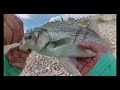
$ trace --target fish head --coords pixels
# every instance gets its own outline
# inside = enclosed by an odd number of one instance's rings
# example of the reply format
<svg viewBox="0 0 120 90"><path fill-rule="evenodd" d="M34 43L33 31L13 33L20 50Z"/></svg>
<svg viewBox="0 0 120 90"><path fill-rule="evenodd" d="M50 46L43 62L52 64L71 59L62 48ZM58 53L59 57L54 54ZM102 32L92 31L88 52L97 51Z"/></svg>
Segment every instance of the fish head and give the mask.
<svg viewBox="0 0 120 90"><path fill-rule="evenodd" d="M20 44L19 49L25 51L27 51L29 49L35 48L34 47L38 39L38 32L33 32L31 33L30 33L24 36Z"/></svg>
<svg viewBox="0 0 120 90"><path fill-rule="evenodd" d="M40 28L41 29L37 29L28 33L26 33L19 47L21 51L22 50L25 51L29 49L31 49L35 51L40 52L42 49L43 51L43 49L47 43L51 40L51 38L47 32L46 29Z"/></svg>

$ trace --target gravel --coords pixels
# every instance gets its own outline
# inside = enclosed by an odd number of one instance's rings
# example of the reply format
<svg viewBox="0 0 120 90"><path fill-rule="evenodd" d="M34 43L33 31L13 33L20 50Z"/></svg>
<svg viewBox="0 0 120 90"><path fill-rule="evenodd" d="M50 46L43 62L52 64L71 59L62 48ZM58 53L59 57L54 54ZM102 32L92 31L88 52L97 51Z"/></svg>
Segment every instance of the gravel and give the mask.
<svg viewBox="0 0 120 90"><path fill-rule="evenodd" d="M69 75L73 76L72 75L68 73L66 69L64 69L64 67L60 65L58 58L52 57L41 55L34 51L29 55L29 57L28 57L26 62L27 64L25 68L21 74L20 76L71 76Z"/></svg>

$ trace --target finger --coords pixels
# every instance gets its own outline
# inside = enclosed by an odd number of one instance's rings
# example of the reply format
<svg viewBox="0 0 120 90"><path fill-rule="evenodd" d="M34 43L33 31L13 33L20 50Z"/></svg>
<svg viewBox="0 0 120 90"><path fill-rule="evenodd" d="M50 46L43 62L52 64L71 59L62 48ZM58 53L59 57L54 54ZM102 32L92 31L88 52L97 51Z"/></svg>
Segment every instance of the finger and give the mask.
<svg viewBox="0 0 120 90"><path fill-rule="evenodd" d="M5 21L4 22L4 37L5 43L6 45L10 44L10 43L12 39L12 31L8 25L7 25Z"/></svg>
<svg viewBox="0 0 120 90"><path fill-rule="evenodd" d="M19 68L22 69L24 68L26 64L25 63L13 62L9 61L9 64Z"/></svg>
<svg viewBox="0 0 120 90"><path fill-rule="evenodd" d="M92 60L90 63L83 64L83 63L79 62L77 63L77 68L81 72L82 75L85 75L86 73L89 72L90 69L92 68L94 63L92 61L94 60ZM92 62L92 63L91 62Z"/></svg>
<svg viewBox="0 0 120 90"><path fill-rule="evenodd" d="M13 54L14 57L22 57L27 58L29 55L30 54L23 51L14 51Z"/></svg>
<svg viewBox="0 0 120 90"><path fill-rule="evenodd" d="M11 16L15 22L16 24L16 29L13 31L17 32L17 34L16 32L17 36L15 40L15 42L18 42L19 43L21 38L21 41L23 36L22 35L22 29L18 21L19 21L19 18L16 18L16 17L13 13L12 16ZM23 31L23 33L24 33L24 32Z"/></svg>
<svg viewBox="0 0 120 90"><path fill-rule="evenodd" d="M31 50L29 48L26 52L24 51L19 50L19 46L16 47L12 48L8 51L6 55L7 55L7 57L11 56L16 57L27 58L31 52Z"/></svg>
<svg viewBox="0 0 120 90"><path fill-rule="evenodd" d="M92 50L92 51L97 53L97 51L98 53L100 49L101 51L100 47L101 46L96 43L91 41L92 42L82 42L81 41L80 46L86 49L88 49Z"/></svg>
<svg viewBox="0 0 120 90"><path fill-rule="evenodd" d="M10 14L6 14L5 13L4 18L6 22L9 26L11 29L13 33L13 35L11 43L13 43L17 41L19 37L19 33L20 27L16 20L12 17L14 16Z"/></svg>
<svg viewBox="0 0 120 90"><path fill-rule="evenodd" d="M27 59L25 58L20 58L22 57L18 58L20 57L8 56L7 59L8 57L8 61L16 62L25 63Z"/></svg>
<svg viewBox="0 0 120 90"><path fill-rule="evenodd" d="M14 58L14 60L18 61L16 62L25 63L27 59L27 58Z"/></svg>
<svg viewBox="0 0 120 90"><path fill-rule="evenodd" d="M84 76L85 75L91 70L91 67L87 66L85 66L82 70L81 74Z"/></svg>
<svg viewBox="0 0 120 90"><path fill-rule="evenodd" d="M10 55L7 55L8 62L9 61L14 61L14 57Z"/></svg>
<svg viewBox="0 0 120 90"><path fill-rule="evenodd" d="M19 39L17 40L18 44L22 39L24 35L24 31L23 27L24 29L23 22L23 21L15 15L13 15L13 16L18 23L20 27L20 28L19 32L20 30Z"/></svg>
<svg viewBox="0 0 120 90"><path fill-rule="evenodd" d="M6 54L7 58L8 58L12 56L13 56L15 50L16 52L19 48L18 45L17 47L11 48Z"/></svg>
<svg viewBox="0 0 120 90"><path fill-rule="evenodd" d="M82 60L78 59L77 58L77 62L81 63L83 66L87 64L84 60L80 59Z"/></svg>
<svg viewBox="0 0 120 90"><path fill-rule="evenodd" d="M86 63L90 63L93 59L91 57L87 57L83 58L77 57L77 61L79 62L80 61L84 61Z"/></svg>
<svg viewBox="0 0 120 90"><path fill-rule="evenodd" d="M93 60L97 62L102 56L104 53L105 52L100 52L102 53L98 53L96 57L93 58Z"/></svg>
<svg viewBox="0 0 120 90"><path fill-rule="evenodd" d="M12 48L6 53L12 55L13 55L13 52L18 50L19 48L19 46L17 46Z"/></svg>
<svg viewBox="0 0 120 90"><path fill-rule="evenodd" d="M79 62L78 61L76 67L81 73L84 67L84 65L83 65Z"/></svg>
<svg viewBox="0 0 120 90"><path fill-rule="evenodd" d="M22 57L27 58L31 52L31 49L29 49L26 51L19 50L19 48L18 46L17 48L18 50L14 50L13 55L15 57Z"/></svg>

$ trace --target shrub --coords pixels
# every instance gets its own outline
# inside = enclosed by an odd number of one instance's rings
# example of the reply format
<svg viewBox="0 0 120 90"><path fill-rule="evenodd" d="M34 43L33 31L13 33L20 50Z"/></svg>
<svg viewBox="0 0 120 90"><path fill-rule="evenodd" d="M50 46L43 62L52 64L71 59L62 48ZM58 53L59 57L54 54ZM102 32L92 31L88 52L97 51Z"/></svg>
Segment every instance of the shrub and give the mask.
<svg viewBox="0 0 120 90"><path fill-rule="evenodd" d="M84 19L86 18L82 19L84 18L80 19L77 21L78 23L83 25L87 25L90 20L88 19Z"/></svg>
<svg viewBox="0 0 120 90"><path fill-rule="evenodd" d="M101 17L97 17L96 21L99 23L105 23L105 20Z"/></svg>

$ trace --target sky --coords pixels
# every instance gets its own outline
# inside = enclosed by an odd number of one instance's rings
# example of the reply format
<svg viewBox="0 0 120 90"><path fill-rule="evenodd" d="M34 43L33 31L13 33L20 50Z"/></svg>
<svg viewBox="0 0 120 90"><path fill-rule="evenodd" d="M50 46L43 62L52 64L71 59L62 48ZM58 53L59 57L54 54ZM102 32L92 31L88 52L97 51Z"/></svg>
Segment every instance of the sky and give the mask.
<svg viewBox="0 0 120 90"><path fill-rule="evenodd" d="M20 18L21 18L22 22L23 20L24 26L24 32L26 32L26 30L32 28L39 27L44 24L48 22L51 22L55 20L61 20L61 16L65 21L69 16L75 18L76 19L84 17L98 15L96 14L14 14L17 16Z"/></svg>

